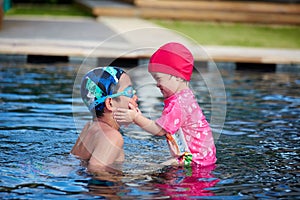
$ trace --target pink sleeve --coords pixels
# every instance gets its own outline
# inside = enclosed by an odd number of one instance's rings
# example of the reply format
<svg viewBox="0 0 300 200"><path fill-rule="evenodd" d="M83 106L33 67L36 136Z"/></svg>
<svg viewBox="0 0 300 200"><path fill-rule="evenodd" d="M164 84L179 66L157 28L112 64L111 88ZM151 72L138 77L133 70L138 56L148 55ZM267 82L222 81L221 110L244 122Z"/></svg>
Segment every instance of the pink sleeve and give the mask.
<svg viewBox="0 0 300 200"><path fill-rule="evenodd" d="M167 106L166 104L162 114L162 115L158 120L157 118L156 123L160 126L166 131L171 134L173 134L181 127L181 123L182 121L180 105L175 101L170 101Z"/></svg>

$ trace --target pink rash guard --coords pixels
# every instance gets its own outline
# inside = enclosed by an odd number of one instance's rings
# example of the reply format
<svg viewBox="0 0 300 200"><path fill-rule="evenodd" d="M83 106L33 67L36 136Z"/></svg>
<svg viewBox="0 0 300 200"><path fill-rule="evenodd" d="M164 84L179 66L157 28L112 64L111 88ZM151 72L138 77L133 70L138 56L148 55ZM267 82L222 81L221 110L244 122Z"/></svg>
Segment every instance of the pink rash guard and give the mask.
<svg viewBox="0 0 300 200"><path fill-rule="evenodd" d="M166 136L170 151L172 156L178 159L179 163L184 162L184 164L191 164L191 162L195 163L201 166L208 166L213 164L217 161L216 154L216 150L211 129L196 100L193 93L190 89L184 89L164 100L165 106L162 115L156 122L156 123L169 133Z"/></svg>

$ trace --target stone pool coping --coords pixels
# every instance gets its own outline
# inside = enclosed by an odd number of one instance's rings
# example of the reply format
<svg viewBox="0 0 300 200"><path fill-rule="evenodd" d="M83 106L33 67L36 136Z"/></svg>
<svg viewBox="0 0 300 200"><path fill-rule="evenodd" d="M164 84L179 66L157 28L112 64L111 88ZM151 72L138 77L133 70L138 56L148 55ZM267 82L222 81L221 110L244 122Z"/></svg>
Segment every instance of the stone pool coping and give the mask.
<svg viewBox="0 0 300 200"><path fill-rule="evenodd" d="M185 37L180 34L160 27L146 20L136 18L104 17L95 18L73 17L34 17L30 16L8 17L6 16L3 21L3 26L0 32L0 54L7 55L47 55L77 57L89 57L109 58L120 57L136 59L143 58L149 58L155 49L167 42L172 41L177 41L185 44L194 52L197 52L198 45L193 44ZM195 53L195 59L201 61L208 61L212 59L216 62L228 62L278 64L300 64L300 50L294 49L250 48L245 47L221 46L200 46L207 53L199 55Z"/></svg>

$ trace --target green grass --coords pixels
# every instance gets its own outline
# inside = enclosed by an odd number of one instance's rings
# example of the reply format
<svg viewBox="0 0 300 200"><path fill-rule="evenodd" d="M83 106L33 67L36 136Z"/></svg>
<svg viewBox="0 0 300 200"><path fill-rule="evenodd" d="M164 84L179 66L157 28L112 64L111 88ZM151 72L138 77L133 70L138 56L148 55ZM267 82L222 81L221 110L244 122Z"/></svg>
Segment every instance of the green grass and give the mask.
<svg viewBox="0 0 300 200"><path fill-rule="evenodd" d="M201 22L179 21L155 20L151 20L155 23L163 27L177 31L191 38L200 44L205 45L215 45L232 46L255 47L278 48L283 48L300 49L300 26L288 26L254 25L247 24L227 23L215 23Z"/></svg>
<svg viewBox="0 0 300 200"><path fill-rule="evenodd" d="M65 5L45 4L17 4L12 6L12 8L8 10L5 14L5 15L9 16L24 15L53 16L92 16L91 14L78 7L74 5Z"/></svg>

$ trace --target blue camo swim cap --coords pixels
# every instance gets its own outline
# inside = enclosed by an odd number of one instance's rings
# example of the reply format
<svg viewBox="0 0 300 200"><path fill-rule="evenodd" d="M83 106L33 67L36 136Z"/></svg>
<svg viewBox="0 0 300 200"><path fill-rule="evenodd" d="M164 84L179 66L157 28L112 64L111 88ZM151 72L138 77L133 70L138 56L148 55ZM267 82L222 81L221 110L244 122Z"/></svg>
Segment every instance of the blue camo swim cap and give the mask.
<svg viewBox="0 0 300 200"><path fill-rule="evenodd" d="M121 76L121 75L126 72L120 68L116 67L109 66L105 67L99 67L92 70L87 73L83 78L81 84L81 96L85 104L93 115L97 114L97 110L102 112L104 107L104 102L106 98L106 96L111 95L115 92L116 85L117 85Z"/></svg>

